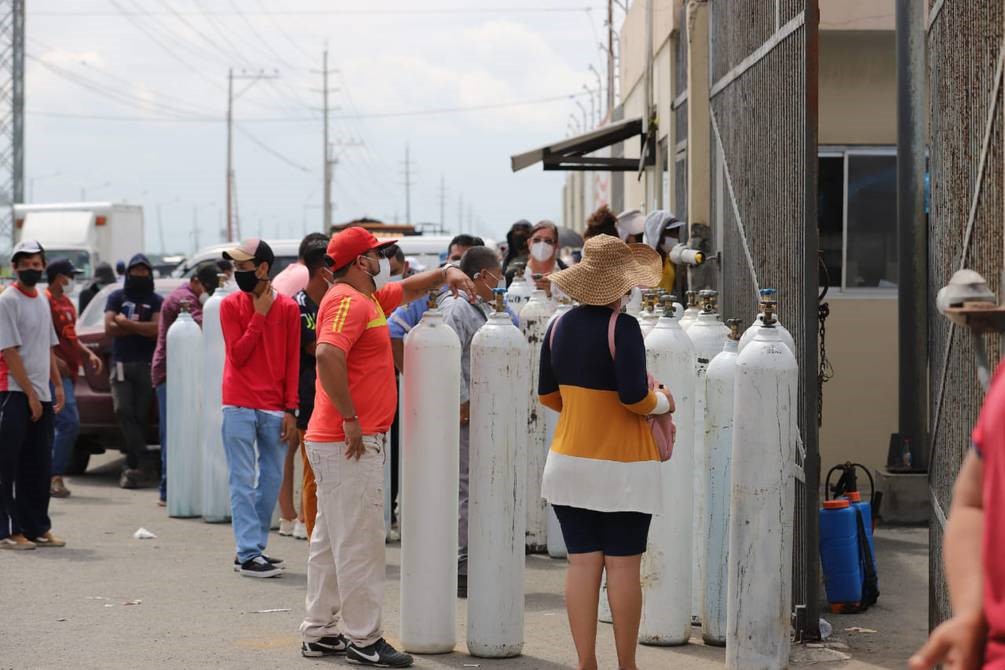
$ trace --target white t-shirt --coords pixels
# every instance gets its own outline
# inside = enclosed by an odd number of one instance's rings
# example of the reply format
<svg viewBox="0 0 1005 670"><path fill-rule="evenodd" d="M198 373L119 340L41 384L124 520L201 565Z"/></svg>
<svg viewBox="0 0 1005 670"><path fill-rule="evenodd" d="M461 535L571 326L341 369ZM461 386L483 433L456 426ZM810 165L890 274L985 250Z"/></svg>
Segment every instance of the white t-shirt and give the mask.
<svg viewBox="0 0 1005 670"><path fill-rule="evenodd" d="M50 375L51 349L58 344L58 338L54 330L49 302L41 290L34 297L27 295L15 285L5 289L0 295L0 351L13 347L17 348L31 384L40 402L51 402ZM0 355L0 391L23 391L10 372L5 360Z"/></svg>

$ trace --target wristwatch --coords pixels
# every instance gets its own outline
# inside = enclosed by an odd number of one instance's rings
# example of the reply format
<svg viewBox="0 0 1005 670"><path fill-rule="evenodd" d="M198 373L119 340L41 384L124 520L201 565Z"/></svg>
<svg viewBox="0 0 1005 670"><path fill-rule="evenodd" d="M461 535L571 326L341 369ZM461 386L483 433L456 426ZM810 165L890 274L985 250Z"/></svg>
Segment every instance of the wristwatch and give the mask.
<svg viewBox="0 0 1005 670"><path fill-rule="evenodd" d="M298 415L298 409L294 408L288 408L284 410L285 413L295 417L299 416Z"/></svg>
<svg viewBox="0 0 1005 670"><path fill-rule="evenodd" d="M358 415L354 415L350 417L343 417L343 423L359 422L359 418Z"/></svg>

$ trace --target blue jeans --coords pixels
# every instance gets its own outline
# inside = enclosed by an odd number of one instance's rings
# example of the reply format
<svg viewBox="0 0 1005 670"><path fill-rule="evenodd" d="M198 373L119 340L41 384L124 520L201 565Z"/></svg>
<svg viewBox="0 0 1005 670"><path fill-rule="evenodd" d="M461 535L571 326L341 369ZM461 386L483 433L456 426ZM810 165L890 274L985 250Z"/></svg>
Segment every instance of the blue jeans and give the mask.
<svg viewBox="0 0 1005 670"><path fill-rule="evenodd" d="M232 525L237 547L237 558L242 563L262 554L266 548L272 514L276 504L282 480L282 470L286 447L280 440L282 417L262 411L244 408L223 407L222 437L227 460L232 516ZM258 446L256 464L256 441Z"/></svg>
<svg viewBox="0 0 1005 670"><path fill-rule="evenodd" d="M63 476L78 437L80 426L79 414L74 393L74 382L72 378L62 378L62 385L65 396L65 403L62 411L54 415L54 436L52 446L52 476ZM53 399L55 395L53 387L50 381L50 387Z"/></svg>
<svg viewBox="0 0 1005 670"><path fill-rule="evenodd" d="M155 387L158 404L159 437L161 468L161 473L159 491L159 496L161 501L166 501L167 485L167 442L166 438L167 430L167 387L165 382Z"/></svg>

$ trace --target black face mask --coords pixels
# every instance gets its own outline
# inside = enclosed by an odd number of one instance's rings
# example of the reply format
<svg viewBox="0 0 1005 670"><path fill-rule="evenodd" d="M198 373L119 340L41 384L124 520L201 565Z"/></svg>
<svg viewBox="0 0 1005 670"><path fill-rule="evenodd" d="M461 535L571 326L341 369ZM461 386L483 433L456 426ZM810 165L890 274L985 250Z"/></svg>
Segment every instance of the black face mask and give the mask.
<svg viewBox="0 0 1005 670"><path fill-rule="evenodd" d="M29 269L25 270L17 271L17 276L20 283L29 288L33 287L41 280L43 272L41 270L33 269Z"/></svg>
<svg viewBox="0 0 1005 670"><path fill-rule="evenodd" d="M139 276L127 275L124 282L124 290L127 295L134 296L144 296L148 295L154 291L154 281L152 277L146 276Z"/></svg>
<svg viewBox="0 0 1005 670"><path fill-rule="evenodd" d="M239 271L239 270L234 272L234 278L239 289L244 292L252 292L257 286L259 282L263 281L256 276L256 270Z"/></svg>

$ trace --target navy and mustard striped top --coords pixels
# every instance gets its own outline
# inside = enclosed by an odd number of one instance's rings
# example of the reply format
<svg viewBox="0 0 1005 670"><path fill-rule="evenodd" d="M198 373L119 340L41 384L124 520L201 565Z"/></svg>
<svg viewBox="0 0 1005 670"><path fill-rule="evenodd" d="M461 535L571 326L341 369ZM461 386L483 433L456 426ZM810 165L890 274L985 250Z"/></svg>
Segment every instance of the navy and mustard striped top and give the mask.
<svg viewBox="0 0 1005 670"><path fill-rule="evenodd" d="M625 314L619 315L615 328L616 361L611 359L607 338L611 312L607 307L579 306L558 319L552 349L550 328L543 342L539 380L539 393L542 404L561 413L544 472L542 495L551 503L601 511L634 511L658 514L661 504L659 455L646 418L657 406L656 393L648 389L644 340L637 320Z"/></svg>

